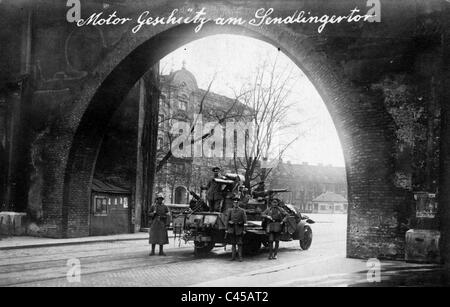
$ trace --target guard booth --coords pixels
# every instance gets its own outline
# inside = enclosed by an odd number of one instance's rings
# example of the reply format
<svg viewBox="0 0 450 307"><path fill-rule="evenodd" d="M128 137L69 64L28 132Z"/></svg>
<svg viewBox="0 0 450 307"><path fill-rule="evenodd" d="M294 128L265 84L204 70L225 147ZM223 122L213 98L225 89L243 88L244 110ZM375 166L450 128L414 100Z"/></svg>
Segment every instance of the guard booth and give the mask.
<svg viewBox="0 0 450 307"><path fill-rule="evenodd" d="M408 262L431 263L440 263L440 238L439 223L437 215L438 211L438 204L436 201L436 195L433 193L419 191L414 193L414 209L412 213L410 224L412 228L407 231L405 235L405 260Z"/></svg>
<svg viewBox="0 0 450 307"><path fill-rule="evenodd" d="M93 179L91 190L90 219L90 235L95 236L116 234L131 233L131 205L130 207L131 193L129 190L95 179Z"/></svg>

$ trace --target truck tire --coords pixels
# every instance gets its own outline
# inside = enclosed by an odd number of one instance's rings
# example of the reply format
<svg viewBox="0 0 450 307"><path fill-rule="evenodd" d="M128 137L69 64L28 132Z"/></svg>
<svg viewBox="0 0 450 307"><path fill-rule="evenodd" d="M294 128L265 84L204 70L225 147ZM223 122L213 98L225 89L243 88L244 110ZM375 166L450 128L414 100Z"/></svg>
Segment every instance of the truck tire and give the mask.
<svg viewBox="0 0 450 307"><path fill-rule="evenodd" d="M195 245L194 250L194 254L197 256L204 256L207 254L214 248L215 244L215 243L211 241L209 242L201 242L195 241L194 244Z"/></svg>
<svg viewBox="0 0 450 307"><path fill-rule="evenodd" d="M310 247L312 243L312 241L313 235L312 230L309 226L305 225L304 228L304 232L303 239L300 240L300 247L304 250L308 250Z"/></svg>

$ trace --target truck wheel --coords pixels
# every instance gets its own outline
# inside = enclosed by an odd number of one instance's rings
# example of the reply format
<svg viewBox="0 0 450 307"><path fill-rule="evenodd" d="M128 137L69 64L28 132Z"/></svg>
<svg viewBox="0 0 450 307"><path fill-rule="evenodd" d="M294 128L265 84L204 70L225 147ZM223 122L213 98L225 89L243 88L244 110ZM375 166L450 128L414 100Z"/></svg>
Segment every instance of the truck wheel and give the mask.
<svg viewBox="0 0 450 307"><path fill-rule="evenodd" d="M194 244L195 245L194 250L194 254L197 256L204 256L208 253L214 248L215 244L214 242L201 242L195 241Z"/></svg>
<svg viewBox="0 0 450 307"><path fill-rule="evenodd" d="M308 225L304 226L304 232L303 239L300 240L300 247L304 250L308 250L310 247L312 243L313 233L312 234L312 230Z"/></svg>

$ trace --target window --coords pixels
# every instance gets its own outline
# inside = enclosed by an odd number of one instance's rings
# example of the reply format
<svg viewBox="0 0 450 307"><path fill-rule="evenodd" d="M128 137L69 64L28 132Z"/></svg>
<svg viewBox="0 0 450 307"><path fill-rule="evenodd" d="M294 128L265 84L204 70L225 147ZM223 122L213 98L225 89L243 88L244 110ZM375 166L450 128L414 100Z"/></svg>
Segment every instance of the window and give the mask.
<svg viewBox="0 0 450 307"><path fill-rule="evenodd" d="M164 120L165 118L163 114L160 114L158 117L158 124L161 129L164 125Z"/></svg>
<svg viewBox="0 0 450 307"><path fill-rule="evenodd" d="M184 146L184 142L181 142L178 146L179 149L182 150L183 150ZM183 129L179 129L179 133L182 134L183 134Z"/></svg>
<svg viewBox="0 0 450 307"><path fill-rule="evenodd" d="M179 109L183 110L181 111L186 111L188 106L188 105L187 101L183 100L180 100L179 105Z"/></svg>
<svg viewBox="0 0 450 307"><path fill-rule="evenodd" d="M158 150L163 149L163 145L164 141L163 137L159 137L158 140L157 144L157 148Z"/></svg>
<svg viewBox="0 0 450 307"><path fill-rule="evenodd" d="M182 91L178 94L179 108L180 110L186 111L188 107L188 103L190 99L189 95L186 92Z"/></svg>
<svg viewBox="0 0 450 307"><path fill-rule="evenodd" d="M183 164L174 164L174 172L180 174L184 174L185 172L185 165Z"/></svg>
<svg viewBox="0 0 450 307"><path fill-rule="evenodd" d="M108 214L107 205L107 201L108 201L107 197L101 196L95 196L94 201L94 215L97 216L105 216Z"/></svg>

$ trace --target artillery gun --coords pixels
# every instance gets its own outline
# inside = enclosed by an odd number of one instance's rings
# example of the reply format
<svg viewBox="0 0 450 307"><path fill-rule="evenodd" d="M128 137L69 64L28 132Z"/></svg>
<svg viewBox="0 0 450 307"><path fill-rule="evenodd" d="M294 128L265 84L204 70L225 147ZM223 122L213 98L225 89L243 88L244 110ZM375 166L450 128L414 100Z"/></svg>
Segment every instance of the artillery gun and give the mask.
<svg viewBox="0 0 450 307"><path fill-rule="evenodd" d="M194 192L190 192L193 197L190 206L190 210L174 218L174 227L182 229L184 241L193 241L195 247L194 251L196 255L203 255L211 250L215 247L226 246L226 229L227 227L226 212L232 205L232 200L233 196L240 195L244 179L242 175L236 174L227 174L222 178L215 178L216 182L223 184L222 190L225 196L220 212L209 212L208 208L204 200ZM268 246L268 237L262 215L272 200L276 199L281 207L286 211L288 215L283 225L283 230L281 236L281 241L286 241L299 240L300 246L303 250L307 250L311 246L312 240L312 231L310 225L315 222L303 215L293 206L276 197L278 193L290 192L286 189L272 189L263 191L254 191L253 196L255 196L248 199L241 197L240 207L246 211L248 221L245 226L244 243L244 253L249 254L256 253L261 247L261 245Z"/></svg>

